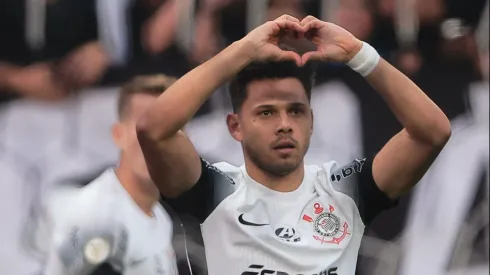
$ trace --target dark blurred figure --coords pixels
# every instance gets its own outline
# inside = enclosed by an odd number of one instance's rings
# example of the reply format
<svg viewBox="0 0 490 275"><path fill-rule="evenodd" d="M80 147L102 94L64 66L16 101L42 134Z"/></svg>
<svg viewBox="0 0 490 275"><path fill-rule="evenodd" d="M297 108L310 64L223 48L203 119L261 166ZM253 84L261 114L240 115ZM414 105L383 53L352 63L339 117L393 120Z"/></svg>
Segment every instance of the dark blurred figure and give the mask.
<svg viewBox="0 0 490 275"><path fill-rule="evenodd" d="M159 72L177 75L185 73L191 67L175 43L175 35L181 12L189 8L190 0L120 0L116 1L96 0L4 0L0 2L0 33L2 40L0 47L0 101L18 97L28 97L40 99L60 99L72 92L97 84L109 84L116 85L127 80L137 74Z"/></svg>
<svg viewBox="0 0 490 275"><path fill-rule="evenodd" d="M200 0L196 16L194 39L191 53L193 61L202 62L208 59L228 45L244 37L247 33L248 8L246 0ZM307 7L314 6L318 6L318 0L305 1L295 0L270 0L267 4L263 19L260 23L276 18L283 14L288 14L298 18L302 18L306 16ZM299 44L293 44L294 48L301 48L306 46ZM307 13L309 14L316 15L315 13Z"/></svg>
<svg viewBox="0 0 490 275"><path fill-rule="evenodd" d="M375 23L374 33L370 40L372 44L383 50L385 57L395 61L402 70L409 74L414 75L422 68L424 62L432 63L455 58L461 60L461 55L465 60L468 52L465 45L471 40L471 29L475 28L482 13L485 0L475 0L470 3L462 0L416 0L411 7L409 1L395 0L369 0L373 12ZM413 26L406 26L407 23L399 20L401 16L406 16L407 13L413 13ZM404 37L403 28L412 28L416 30L410 35L414 37Z"/></svg>
<svg viewBox="0 0 490 275"><path fill-rule="evenodd" d="M362 40L367 40L370 36L373 29L373 16L369 4L364 0L340 0L338 9L334 13L334 20L341 26L350 32L357 37Z"/></svg>
<svg viewBox="0 0 490 275"><path fill-rule="evenodd" d="M246 32L246 1L242 0L200 0L196 18L194 36L191 53L193 61L202 62L213 56L225 46L243 37Z"/></svg>
<svg viewBox="0 0 490 275"><path fill-rule="evenodd" d="M95 0L2 0L0 4L0 32L2 43L0 43L0 99L14 98L19 96L41 99L57 99L66 95L71 91L91 85L97 82L103 74L109 63L108 56L98 40L97 22L95 10Z"/></svg>
<svg viewBox="0 0 490 275"><path fill-rule="evenodd" d="M102 9L106 14L110 14L110 18L104 17L104 24L111 35L106 44L112 47L117 53L118 66L113 67L103 79L102 85L115 85L128 80L135 75L161 73L179 76L185 73L192 68L192 63L188 61L185 51L179 46L176 40L179 25L182 21L182 15L191 8L191 0L122 0L114 1L98 0Z"/></svg>

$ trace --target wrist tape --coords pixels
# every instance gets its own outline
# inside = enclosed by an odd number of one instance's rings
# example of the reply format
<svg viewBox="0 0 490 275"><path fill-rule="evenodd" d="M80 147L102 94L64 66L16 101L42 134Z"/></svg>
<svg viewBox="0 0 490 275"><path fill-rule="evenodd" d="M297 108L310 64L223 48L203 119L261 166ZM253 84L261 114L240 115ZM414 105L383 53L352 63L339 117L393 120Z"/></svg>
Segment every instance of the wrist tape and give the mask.
<svg viewBox="0 0 490 275"><path fill-rule="evenodd" d="M368 75L372 72L379 62L380 56L376 50L372 46L365 42L364 41L360 51L346 64L364 77Z"/></svg>

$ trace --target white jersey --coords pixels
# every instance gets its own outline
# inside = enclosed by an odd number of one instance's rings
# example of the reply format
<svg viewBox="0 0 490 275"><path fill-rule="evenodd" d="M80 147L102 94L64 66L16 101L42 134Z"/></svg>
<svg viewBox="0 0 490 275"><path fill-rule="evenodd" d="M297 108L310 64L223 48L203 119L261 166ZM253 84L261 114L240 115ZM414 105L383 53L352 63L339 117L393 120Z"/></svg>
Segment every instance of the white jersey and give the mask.
<svg viewBox="0 0 490 275"><path fill-rule="evenodd" d="M179 213L183 215L192 214L200 220L200 226L204 245L208 271L209 275L259 275L263 274L284 275L355 275L358 252L365 227L378 213L394 204L378 188L372 176L372 160L356 159L350 164L339 168L335 162L328 162L321 166L305 166L305 174L302 184L294 191L285 193L272 190L253 180L248 174L244 166L236 167L226 163L210 165L203 161L203 173L197 185L179 198L167 201ZM350 176L358 176L359 181L353 181ZM193 210L188 204L192 202L196 208Z"/></svg>
<svg viewBox="0 0 490 275"><path fill-rule="evenodd" d="M49 198L49 216L52 227L49 245L49 255L43 275L74 275L91 274L109 266L110 273L129 275L176 275L175 255L172 246L172 223L169 217L161 205L157 203L153 209L153 217L146 215L136 204L121 184L115 174L114 170L110 169L85 187L79 189L69 188L58 189Z"/></svg>

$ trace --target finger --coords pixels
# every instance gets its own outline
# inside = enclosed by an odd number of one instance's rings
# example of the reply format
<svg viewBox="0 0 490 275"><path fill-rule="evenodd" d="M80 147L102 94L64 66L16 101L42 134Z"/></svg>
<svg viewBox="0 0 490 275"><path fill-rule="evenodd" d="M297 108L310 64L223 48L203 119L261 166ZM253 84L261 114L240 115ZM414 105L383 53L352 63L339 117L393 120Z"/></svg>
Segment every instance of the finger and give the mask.
<svg viewBox="0 0 490 275"><path fill-rule="evenodd" d="M305 33L309 31L310 30L314 29L318 29L322 26L322 22L319 20L313 20L311 21L310 21L304 25L303 26L303 30Z"/></svg>
<svg viewBox="0 0 490 275"><path fill-rule="evenodd" d="M294 61L299 66L301 66L302 62L301 56L295 52L293 51L288 51L282 50L279 56L279 60L277 61Z"/></svg>
<svg viewBox="0 0 490 275"><path fill-rule="evenodd" d="M293 16L286 14L285 14L281 16L276 19L275 20L275 21L279 21L284 20L290 21L298 23L300 23L299 19L298 19Z"/></svg>
<svg viewBox="0 0 490 275"><path fill-rule="evenodd" d="M300 23L302 26L303 24L303 26L312 21L320 21L320 20L313 16L309 15L303 19Z"/></svg>
<svg viewBox="0 0 490 275"><path fill-rule="evenodd" d="M301 56L301 60L300 64L303 65L305 65L308 61L313 60L323 60L325 59L322 53L318 51L311 51L313 52L308 52L304 54Z"/></svg>
<svg viewBox="0 0 490 275"><path fill-rule="evenodd" d="M303 33L304 31L303 25L302 27L299 22L295 22L286 20L276 20L278 21L274 21L279 27L281 29L287 29L296 31L299 33Z"/></svg>

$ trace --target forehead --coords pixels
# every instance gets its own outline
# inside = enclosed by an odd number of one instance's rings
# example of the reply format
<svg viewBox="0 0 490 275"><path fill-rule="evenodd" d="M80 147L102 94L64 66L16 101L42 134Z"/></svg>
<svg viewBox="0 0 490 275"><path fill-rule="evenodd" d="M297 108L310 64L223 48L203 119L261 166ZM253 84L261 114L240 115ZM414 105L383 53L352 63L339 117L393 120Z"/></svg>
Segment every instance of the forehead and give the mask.
<svg viewBox="0 0 490 275"><path fill-rule="evenodd" d="M129 98L128 107L128 113L133 116L134 115L138 116L146 110L152 103L156 101L157 97L157 95L145 94L134 94Z"/></svg>
<svg viewBox="0 0 490 275"><path fill-rule="evenodd" d="M290 78L257 80L250 83L247 88L247 98L243 104L251 107L262 104L272 104L275 102L287 102L289 103L296 102L308 104L308 98L305 89L300 81L296 78Z"/></svg>

